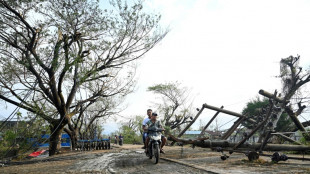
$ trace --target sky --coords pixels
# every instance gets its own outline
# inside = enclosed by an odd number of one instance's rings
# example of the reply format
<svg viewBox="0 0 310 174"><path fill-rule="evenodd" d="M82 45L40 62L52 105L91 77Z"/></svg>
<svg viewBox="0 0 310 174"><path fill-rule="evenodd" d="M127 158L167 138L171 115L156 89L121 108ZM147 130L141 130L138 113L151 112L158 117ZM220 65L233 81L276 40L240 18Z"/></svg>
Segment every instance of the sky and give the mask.
<svg viewBox="0 0 310 174"><path fill-rule="evenodd" d="M153 104L158 98L146 89L155 84L178 81L185 87L189 88L194 99L193 104L194 108L201 108L202 104L206 103L213 106L219 107L223 105L225 109L240 113L245 106L247 102L259 95L258 90L263 89L272 93L276 90L281 91L281 80L275 76L279 75L280 66L278 61L291 55L296 56L301 55L300 66L310 69L310 1L306 0L177 0L146 0L144 9L148 12L156 12L162 15L161 24L163 28L167 27L171 30L166 37L153 49L138 61L136 90L128 96L124 103L128 107L120 115L119 119L110 119L103 125L105 129L104 133L108 134L118 129L120 121L125 121L136 115L146 116L146 111L149 107L156 111ZM203 124L206 124L215 112L207 109L202 112L199 118ZM217 118L220 126L235 118L221 113ZM4 118L5 112L0 113L0 119ZM191 127L198 128L198 121ZM222 127L227 129L233 122ZM309 113L304 116L310 120ZM2 105L1 110L6 109Z"/></svg>
<svg viewBox="0 0 310 174"><path fill-rule="evenodd" d="M166 1L150 0L145 2L145 7L152 12L159 12L162 16L162 26L171 28L169 34L152 50L140 61L137 71L137 87L134 93L130 94L125 102L129 106L121 114L121 120L137 115L146 115L146 109L154 107L155 95L147 91L147 87L161 83L178 81L185 87L189 88L194 99L193 106L200 108L205 103L218 107L223 105L225 109L240 113L245 106L247 102L259 95L258 90L263 89L272 93L276 90L281 91L281 80L275 77L280 73L280 60L289 56L301 56L300 65L309 70L310 64L310 1L302 0L233 0L172 0ZM221 113L218 117L218 127L227 128L233 123L222 125L235 118ZM206 124L215 112L207 109L202 112L199 118L203 124ZM105 124L106 129L115 129L118 125L112 122ZM199 124L199 120L192 127L197 130ZM310 119L309 114L305 114L306 119Z"/></svg>

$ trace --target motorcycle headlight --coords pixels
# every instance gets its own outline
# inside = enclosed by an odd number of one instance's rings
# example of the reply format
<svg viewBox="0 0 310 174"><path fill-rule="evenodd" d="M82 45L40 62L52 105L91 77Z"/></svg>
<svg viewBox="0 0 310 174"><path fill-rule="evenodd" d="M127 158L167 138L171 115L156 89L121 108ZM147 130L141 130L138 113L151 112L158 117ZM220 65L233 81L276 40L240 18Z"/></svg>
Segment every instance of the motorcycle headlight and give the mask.
<svg viewBox="0 0 310 174"><path fill-rule="evenodd" d="M156 140L156 141L161 139L161 135L157 135L159 136L150 136L151 139Z"/></svg>

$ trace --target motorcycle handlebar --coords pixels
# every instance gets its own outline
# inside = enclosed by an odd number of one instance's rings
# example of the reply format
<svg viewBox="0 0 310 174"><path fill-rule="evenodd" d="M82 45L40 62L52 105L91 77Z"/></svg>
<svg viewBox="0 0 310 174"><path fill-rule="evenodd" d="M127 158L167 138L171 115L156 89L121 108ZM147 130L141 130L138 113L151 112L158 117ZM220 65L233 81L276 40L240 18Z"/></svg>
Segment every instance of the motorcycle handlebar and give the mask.
<svg viewBox="0 0 310 174"><path fill-rule="evenodd" d="M157 132L165 131L165 129L161 128L157 128L159 129L148 129L148 131Z"/></svg>

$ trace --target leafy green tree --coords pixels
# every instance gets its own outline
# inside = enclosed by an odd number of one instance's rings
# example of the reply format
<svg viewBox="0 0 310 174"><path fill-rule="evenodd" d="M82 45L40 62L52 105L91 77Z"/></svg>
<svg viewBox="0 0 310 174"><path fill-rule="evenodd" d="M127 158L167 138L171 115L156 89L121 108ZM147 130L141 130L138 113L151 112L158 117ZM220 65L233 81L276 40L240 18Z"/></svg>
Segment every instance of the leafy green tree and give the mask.
<svg viewBox="0 0 310 174"><path fill-rule="evenodd" d="M267 98L260 99L258 96L257 98L256 98L252 100L247 103L245 108L242 110L242 114L245 115L247 115L248 118L251 118L255 120L259 123L259 122L263 121L264 117L262 116L264 112L266 112L268 105L269 107L269 102ZM287 128L292 122L288 117L288 114L286 113L282 113L277 123L275 130L278 131L285 131ZM250 129L256 128L254 127L257 125L253 125L253 124L246 121L245 121L241 124L244 126Z"/></svg>
<svg viewBox="0 0 310 174"><path fill-rule="evenodd" d="M134 132L140 136L142 136L143 132L142 125L142 123L144 119L144 118L145 117L141 116L138 115L133 118L135 119L130 119L128 123L128 127L130 127Z"/></svg>
<svg viewBox="0 0 310 174"><path fill-rule="evenodd" d="M17 112L18 119L13 121L8 122L4 126L0 134L3 139L0 143L0 156L5 157L12 157L12 154L15 158L18 157L24 157L22 155L30 149L34 147L37 147L33 146L39 143L43 143L45 140L41 138L41 134L49 133L49 129L48 125L46 121L39 117L37 118L33 116L30 112L27 116L23 116L20 112Z"/></svg>
<svg viewBox="0 0 310 174"><path fill-rule="evenodd" d="M262 113L263 108L267 107L269 103L267 98L265 98L262 100L258 97L256 97L256 98L248 102L247 101L246 107L242 110L242 114L248 116L246 117L251 118L257 121L258 122L260 122L264 119L260 116ZM250 129L252 129L256 126L246 121L245 121L241 124L244 126Z"/></svg>
<svg viewBox="0 0 310 174"><path fill-rule="evenodd" d="M98 0L24 0L8 1L0 0L0 9L0 99L34 113L48 122L51 131L49 154L54 156L59 140L59 136L66 125L71 122L72 117L79 113L82 105L86 106L100 99L113 96L118 97L126 96L133 86L133 75L134 70L130 69L132 63L144 55L163 39L167 32L160 29L159 25L160 15L143 13L143 4L139 1L130 6L120 0L111 1L113 7L109 9L101 9Z"/></svg>
<svg viewBox="0 0 310 174"><path fill-rule="evenodd" d="M137 134L133 129L126 125L123 125L121 128L120 132L124 138L123 141L124 144L131 144L135 143L143 141L142 140L142 136L137 135Z"/></svg>
<svg viewBox="0 0 310 174"><path fill-rule="evenodd" d="M145 117L137 115L132 118L126 121L124 121L120 124L122 125L119 130L111 134L112 138L113 137L116 135L122 134L124 137L124 143L130 144L143 142L142 141L142 132L143 134L142 126L142 122L144 118Z"/></svg>
<svg viewBox="0 0 310 174"><path fill-rule="evenodd" d="M15 133L13 130L9 130L5 132L4 137L5 138L3 138L5 143L8 145L9 145L13 144L17 137L16 131Z"/></svg>

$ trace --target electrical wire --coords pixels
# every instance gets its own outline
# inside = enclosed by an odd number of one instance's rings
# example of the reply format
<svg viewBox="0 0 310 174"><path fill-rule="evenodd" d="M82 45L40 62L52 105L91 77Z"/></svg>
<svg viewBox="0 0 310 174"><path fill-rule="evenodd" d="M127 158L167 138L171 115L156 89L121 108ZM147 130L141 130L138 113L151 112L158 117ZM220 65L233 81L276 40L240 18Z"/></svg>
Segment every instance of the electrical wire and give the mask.
<svg viewBox="0 0 310 174"><path fill-rule="evenodd" d="M14 113L18 112L20 108L21 107L16 107L14 110L6 120L2 123L0 127L0 131L2 131L4 128L6 123L7 124L9 123L7 122L13 119L15 114ZM58 125L57 126L55 130L54 128L54 132L51 133L49 138L48 138L43 142L41 143L45 143L48 139L49 140L51 136L55 133L58 128L62 123L65 117L64 116ZM3 156L6 156L10 151L11 153L12 148L16 145L16 142L14 142L6 151L8 152ZM20 104L28 98L32 92L30 89L25 96L24 95L23 101L20 102ZM36 114L36 115L32 120L30 123L33 124L33 123L36 119L38 116L38 114ZM36 80L32 88L35 88L38 82L38 80ZM43 69L42 69L39 74L40 76L43 72ZM27 150L29 150L34 147L30 146L31 147ZM18 155L14 156L12 157L15 157L20 156ZM45 100L44 104L43 105L48 101ZM24 154L20 154L20 155L24 155L25 153ZM42 109L43 106L40 108ZM59 81L59 76L58 79ZM10 158L12 158L11 156Z"/></svg>
<svg viewBox="0 0 310 174"><path fill-rule="evenodd" d="M0 132L1 132L8 122L9 121L13 119L15 114L19 111L20 107L17 106L14 110L9 116L9 118L8 116L0 126ZM20 104L24 101L30 96L31 92L31 90L29 90L25 96L24 95L23 101L20 102ZM34 89L37 83L37 79L33 87Z"/></svg>
<svg viewBox="0 0 310 174"><path fill-rule="evenodd" d="M220 126L219 125L219 129L229 123L237 119L237 117L234 118Z"/></svg>

